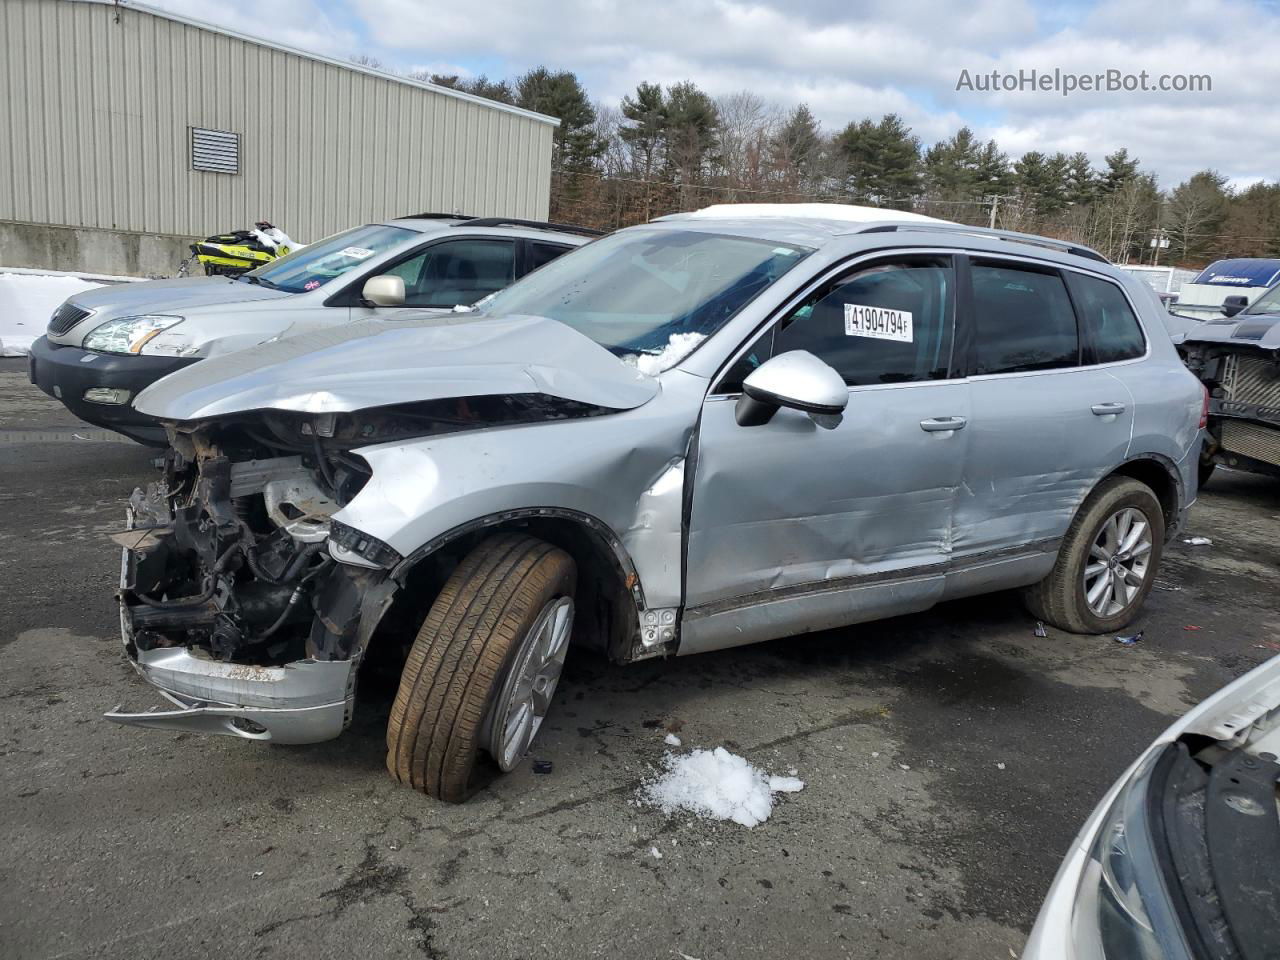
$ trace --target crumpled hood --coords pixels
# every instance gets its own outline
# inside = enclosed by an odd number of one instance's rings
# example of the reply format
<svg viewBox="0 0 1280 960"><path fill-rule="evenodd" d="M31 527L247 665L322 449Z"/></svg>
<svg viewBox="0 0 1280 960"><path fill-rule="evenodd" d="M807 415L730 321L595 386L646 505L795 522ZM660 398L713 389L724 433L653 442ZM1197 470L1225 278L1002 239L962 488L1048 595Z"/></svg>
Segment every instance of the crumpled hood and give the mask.
<svg viewBox="0 0 1280 960"><path fill-rule="evenodd" d="M638 407L656 395L660 385L569 326L541 317L502 317L445 316L406 321L367 321L274 340L250 349L201 361L167 376L140 393L133 404L142 413L162 419L186 421L262 409L315 413L346 412L394 404L458 397L537 393L617 409Z"/></svg>
<svg viewBox="0 0 1280 960"><path fill-rule="evenodd" d="M290 296L287 292L248 282L231 280L225 277L190 277L109 285L74 295L69 299L76 305L89 310L121 316L139 312L180 313L183 308L208 304L242 302Z"/></svg>
<svg viewBox="0 0 1280 960"><path fill-rule="evenodd" d="M1198 322L1191 321L1183 342L1196 343L1230 344L1264 349L1280 349L1280 314L1263 314L1251 315L1242 313L1230 318L1220 318Z"/></svg>

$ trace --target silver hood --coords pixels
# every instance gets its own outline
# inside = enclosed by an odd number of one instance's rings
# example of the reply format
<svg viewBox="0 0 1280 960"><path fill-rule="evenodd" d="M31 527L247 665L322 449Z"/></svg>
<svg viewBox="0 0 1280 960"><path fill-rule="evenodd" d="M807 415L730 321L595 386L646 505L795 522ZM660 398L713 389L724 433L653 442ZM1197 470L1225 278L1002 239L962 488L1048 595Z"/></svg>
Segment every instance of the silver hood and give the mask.
<svg viewBox="0 0 1280 960"><path fill-rule="evenodd" d="M1231 318L1219 318L1197 323L1186 333L1185 342L1212 344L1231 344L1262 349L1280 349L1280 315L1240 313Z"/></svg>
<svg viewBox="0 0 1280 960"><path fill-rule="evenodd" d="M224 277L191 277L118 284L101 287L74 295L69 300L77 306L103 314L108 311L114 315L125 316L139 311L180 312L183 308L208 304L241 302L290 296L288 292Z"/></svg>
<svg viewBox="0 0 1280 960"><path fill-rule="evenodd" d="M394 404L457 397L536 393L616 409L640 407L658 392L658 383L568 326L542 317L454 317L393 321L369 321L278 339L249 349L205 360L171 374L140 393L133 404L138 411L161 419L187 421L263 409L313 413L346 412Z"/></svg>

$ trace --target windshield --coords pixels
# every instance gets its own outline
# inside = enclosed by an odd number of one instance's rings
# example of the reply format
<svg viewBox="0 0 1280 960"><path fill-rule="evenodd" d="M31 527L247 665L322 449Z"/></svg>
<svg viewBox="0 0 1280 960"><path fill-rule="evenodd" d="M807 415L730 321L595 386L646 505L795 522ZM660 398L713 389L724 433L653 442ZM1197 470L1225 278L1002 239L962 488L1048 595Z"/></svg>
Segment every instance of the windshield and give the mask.
<svg viewBox="0 0 1280 960"><path fill-rule="evenodd" d="M1276 285L1266 292L1243 312L1249 314L1280 313L1280 285Z"/></svg>
<svg viewBox="0 0 1280 960"><path fill-rule="evenodd" d="M242 279L294 293L311 291L359 266L374 256L387 251L416 236L416 231L383 225L365 225L338 234L304 247L245 274Z"/></svg>
<svg viewBox="0 0 1280 960"><path fill-rule="evenodd" d="M534 315L559 320L649 374L670 368L813 250L807 247L693 231L632 229L600 239L554 261L479 305L485 314Z"/></svg>

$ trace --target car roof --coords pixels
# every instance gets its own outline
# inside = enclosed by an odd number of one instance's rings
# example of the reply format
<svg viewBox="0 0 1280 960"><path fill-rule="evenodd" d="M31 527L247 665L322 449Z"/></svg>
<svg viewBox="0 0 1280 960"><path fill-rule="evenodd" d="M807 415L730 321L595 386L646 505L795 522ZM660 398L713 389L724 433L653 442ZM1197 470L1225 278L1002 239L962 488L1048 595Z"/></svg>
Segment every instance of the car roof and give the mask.
<svg viewBox="0 0 1280 960"><path fill-rule="evenodd" d="M831 247L852 253L879 246L927 246L976 249L998 254L1018 254L1071 266L1099 270L1112 275L1121 274L1105 257L1088 247L1053 238L962 224L902 211L842 204L807 203L803 204L720 204L690 213L674 214L651 221L646 227L720 233L775 242L785 242L818 248ZM897 235L891 243L885 244L885 233Z"/></svg>
<svg viewBox="0 0 1280 960"><path fill-rule="evenodd" d="M427 213L382 221L381 225L410 229L422 234L432 234L450 232L482 231L487 234L496 234L528 239L544 239L578 246L602 233L574 225L511 218L493 217L480 218L462 215Z"/></svg>

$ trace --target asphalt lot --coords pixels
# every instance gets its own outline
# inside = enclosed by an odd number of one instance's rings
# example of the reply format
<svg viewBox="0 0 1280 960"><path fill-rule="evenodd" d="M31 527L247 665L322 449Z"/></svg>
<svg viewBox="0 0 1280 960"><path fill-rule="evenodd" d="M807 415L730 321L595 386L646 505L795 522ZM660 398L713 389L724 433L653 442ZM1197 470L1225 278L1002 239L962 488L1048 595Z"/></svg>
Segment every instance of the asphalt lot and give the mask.
<svg viewBox="0 0 1280 960"><path fill-rule="evenodd" d="M105 536L119 528L123 498L150 475L150 450L85 428L26 382L22 361L0 361L0 884L0 958L398 957L715 958L773 957L1006 958L1017 955L1069 840L1108 784L1173 716L1280 649L1280 484L1244 474L1220 473L1193 512L1189 532L1213 538L1211 548L1172 544L1143 621L1145 641L1133 647L1054 631L1040 639L1014 597L999 595L946 605L927 614L694 658L617 667L584 657L571 662L535 754L555 762L547 777L522 768L459 808L441 805L393 784L382 765L389 692L372 689L351 731L334 743L291 749L118 727L98 719L105 708L160 703L121 659L114 602L119 550ZM795 767L809 786L783 799L770 820L754 830L664 815L635 802L636 790L664 752L663 726L678 726L686 747L724 745L775 773Z"/></svg>

